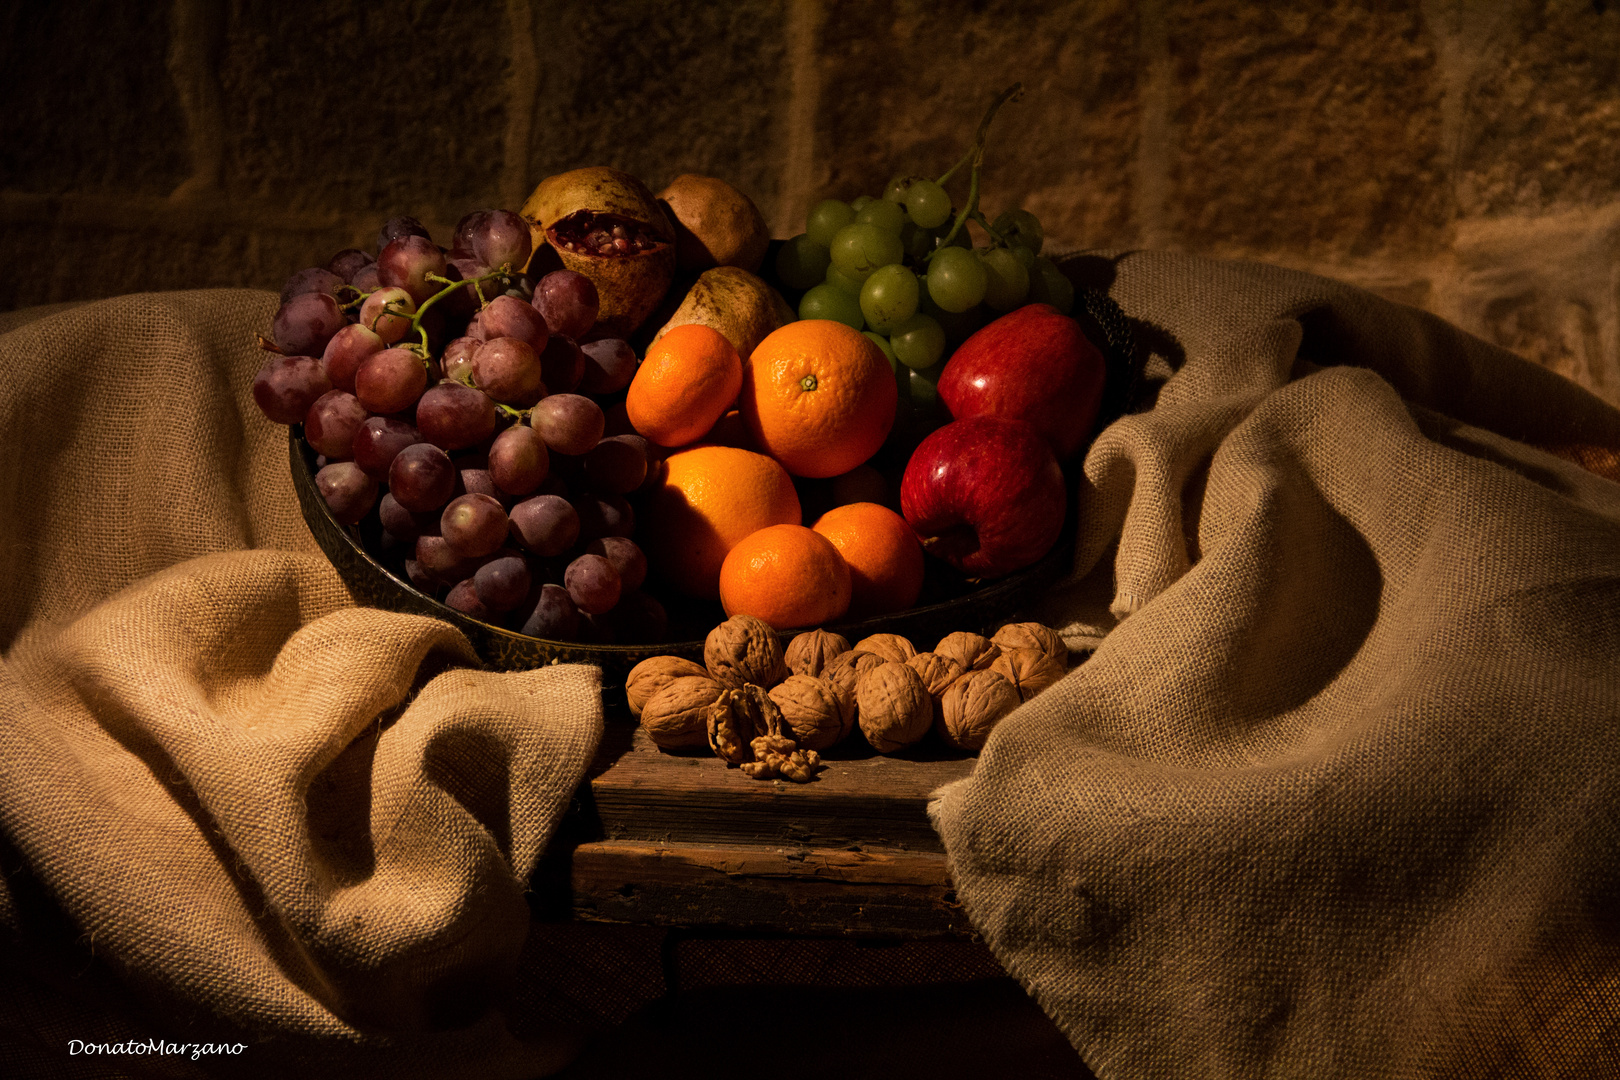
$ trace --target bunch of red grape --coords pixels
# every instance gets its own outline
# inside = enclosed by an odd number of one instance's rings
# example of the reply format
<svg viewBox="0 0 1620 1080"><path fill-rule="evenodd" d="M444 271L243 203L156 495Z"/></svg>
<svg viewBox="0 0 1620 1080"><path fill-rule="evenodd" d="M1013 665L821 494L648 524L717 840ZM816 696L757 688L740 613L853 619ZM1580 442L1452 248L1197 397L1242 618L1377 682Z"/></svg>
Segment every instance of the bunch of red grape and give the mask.
<svg viewBox="0 0 1620 1080"><path fill-rule="evenodd" d="M625 340L592 337L600 300L590 278L564 269L529 279L530 231L522 217L505 210L480 210L464 216L447 251L414 218L396 216L381 228L376 257L352 248L289 278L265 348L274 353L254 378L253 397L269 420L297 425L318 456L316 484L335 518L345 526L378 526L382 552L419 590L472 617L546 640L661 641L668 617L658 601L641 590L648 562L632 538L635 514L628 497L648 484L650 447L624 420L622 399L639 361Z"/></svg>

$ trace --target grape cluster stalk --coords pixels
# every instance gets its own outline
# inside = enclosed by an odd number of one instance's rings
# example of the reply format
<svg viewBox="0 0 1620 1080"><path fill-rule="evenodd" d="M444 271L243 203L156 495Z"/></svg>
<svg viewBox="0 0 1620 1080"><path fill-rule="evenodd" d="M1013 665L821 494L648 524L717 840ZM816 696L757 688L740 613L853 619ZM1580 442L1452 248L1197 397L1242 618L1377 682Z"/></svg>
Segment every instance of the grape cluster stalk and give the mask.
<svg viewBox="0 0 1620 1080"><path fill-rule="evenodd" d="M525 271L532 253L528 223L510 210L477 210L459 221L450 248L440 247L414 217L394 217L381 226L375 254L351 248L289 277L263 347L271 354L255 377L252 394L272 422L299 426L317 456L316 486L339 524L377 526L383 554L418 589L470 617L548 640L639 643L663 640L669 618L658 600L643 590L648 561L635 540L634 496L648 486L655 448L630 429L621 401L640 361L627 341L592 336L600 305L595 284L586 276L562 269L532 280Z"/></svg>
<svg viewBox="0 0 1620 1080"><path fill-rule="evenodd" d="M943 421L935 387L951 350L990 320L1027 303L1049 303L1067 315L1074 303L1074 288L1052 259L1040 254L1045 234L1040 220L1030 211L1011 208L990 221L979 209L981 171L991 122L1002 105L1020 95L1021 83L999 94L983 117L972 145L958 162L939 179L903 174L893 178L880 196L862 195L850 201L829 198L814 205L807 216L805 232L783 243L776 262L777 277L790 289L805 290L797 308L800 318L837 320L865 333L884 353L897 377L907 433L916 438ZM959 208L946 187L964 167L968 169L968 191ZM967 226L971 220L991 239L986 246L973 248Z"/></svg>

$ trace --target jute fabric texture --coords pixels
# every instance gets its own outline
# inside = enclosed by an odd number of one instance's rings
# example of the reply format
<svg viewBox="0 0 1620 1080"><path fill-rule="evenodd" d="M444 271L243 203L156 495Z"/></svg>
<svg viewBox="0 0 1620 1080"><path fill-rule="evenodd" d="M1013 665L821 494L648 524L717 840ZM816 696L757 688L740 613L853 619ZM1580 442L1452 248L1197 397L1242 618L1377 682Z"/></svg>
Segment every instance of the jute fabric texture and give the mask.
<svg viewBox="0 0 1620 1080"><path fill-rule="evenodd" d="M1620 415L1571 383L1415 311L1300 272L1144 253L1078 259L1075 272L1111 291L1151 347L1149 410L1114 423L1086 454L1075 580L1043 612L1095 655L996 729L970 777L941 790L931 808L967 911L999 959L1053 1017L1100 1078L1620 1077L1620 486L1568 461L1613 467Z"/></svg>
<svg viewBox="0 0 1620 1080"><path fill-rule="evenodd" d="M186 1074L187 1060L68 1058L67 1040L216 1036L248 1041L243 1054L200 1064L275 1076L320 1061L347 1074L530 1076L557 1066L568 1048L513 1039L495 1011L529 929L527 879L576 789L601 733L598 670L567 665L526 673L483 673L463 635L444 622L357 607L305 529L288 475L285 428L267 422L252 403L251 380L264 356L253 343L276 309L275 296L250 290L130 296L43 314L0 335L0 415L7 451L0 486L5 553L0 569L0 817L9 877L0 878L0 921L11 936L7 958L24 970L43 940L66 929L150 1009L151 1026L53 1014L29 992L52 977L5 979L12 1075Z"/></svg>

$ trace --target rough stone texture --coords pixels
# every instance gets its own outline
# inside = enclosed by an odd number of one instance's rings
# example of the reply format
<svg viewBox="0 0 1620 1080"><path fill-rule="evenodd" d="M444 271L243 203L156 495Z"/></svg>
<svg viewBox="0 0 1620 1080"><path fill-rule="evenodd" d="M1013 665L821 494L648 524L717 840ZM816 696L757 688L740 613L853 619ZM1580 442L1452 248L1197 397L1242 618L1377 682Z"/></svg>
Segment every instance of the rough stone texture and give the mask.
<svg viewBox="0 0 1620 1080"><path fill-rule="evenodd" d="M369 246L386 216L411 212L442 238L466 209L518 203L542 176L584 164L614 164L659 187L680 171L723 176L753 196L780 237L797 233L816 199L874 193L897 171L941 173L959 157L993 94L1018 79L1026 92L998 116L983 177L986 213L1022 205L1042 216L1053 248L1151 246L1265 260L1329 274L1433 311L1620 400L1620 4L1590 0L1343 0L1283 9L1236 0L741 0L733 4L511 0L472 9L449 0L320 5L176 0L142 7L83 0L71 4L11 5L0 17L0 50L10 95L0 128L0 259L34 271L0 278L0 308L154 288L238 284L268 286L348 245Z"/></svg>

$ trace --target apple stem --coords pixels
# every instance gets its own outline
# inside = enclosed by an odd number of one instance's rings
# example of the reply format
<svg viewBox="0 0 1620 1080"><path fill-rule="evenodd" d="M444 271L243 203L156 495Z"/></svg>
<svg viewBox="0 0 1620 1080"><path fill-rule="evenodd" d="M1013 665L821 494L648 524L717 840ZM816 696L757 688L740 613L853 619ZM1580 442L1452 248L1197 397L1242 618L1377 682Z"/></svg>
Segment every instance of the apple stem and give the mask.
<svg viewBox="0 0 1620 1080"><path fill-rule="evenodd" d="M981 121L972 146L967 152L938 182L942 186L965 164L971 163L968 199L962 210L958 212L948 233L937 244L927 258L929 262L960 233L971 216L977 215L981 172L989 127L1000 106L1010 100L1017 100L1023 89L1021 83L1015 83L997 96Z"/></svg>

